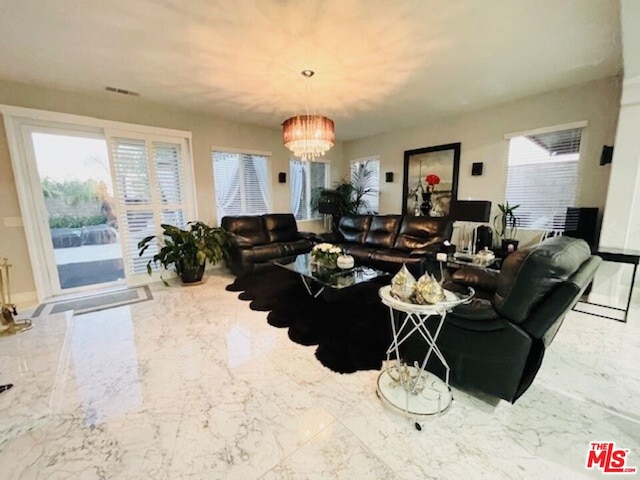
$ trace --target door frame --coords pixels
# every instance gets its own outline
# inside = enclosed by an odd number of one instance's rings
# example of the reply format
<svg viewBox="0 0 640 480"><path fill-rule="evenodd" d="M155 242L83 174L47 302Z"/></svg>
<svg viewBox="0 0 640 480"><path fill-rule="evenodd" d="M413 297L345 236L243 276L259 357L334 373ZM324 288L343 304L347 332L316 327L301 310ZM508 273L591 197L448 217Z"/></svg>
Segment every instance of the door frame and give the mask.
<svg viewBox="0 0 640 480"><path fill-rule="evenodd" d="M106 139L109 150L107 130L113 129L142 134L161 135L186 139L187 147L184 160L184 167L190 182L188 189L192 198L191 205L194 218L198 218L195 200L195 191L191 132L140 125L56 112L0 104L0 112L3 116L16 187L38 301L42 302L56 295L52 287L52 274L58 283L57 268L52 271L49 259L55 261L52 257L47 257L45 243L50 243L48 225L43 225L41 211L45 207L35 157L31 143L24 141L24 131L30 128L46 128L60 131L97 134ZM62 295L96 288L89 286L63 290ZM99 288L108 288L111 283L99 284ZM147 283L157 280L155 275ZM126 284L132 284L126 277ZM139 278L135 283L140 284Z"/></svg>

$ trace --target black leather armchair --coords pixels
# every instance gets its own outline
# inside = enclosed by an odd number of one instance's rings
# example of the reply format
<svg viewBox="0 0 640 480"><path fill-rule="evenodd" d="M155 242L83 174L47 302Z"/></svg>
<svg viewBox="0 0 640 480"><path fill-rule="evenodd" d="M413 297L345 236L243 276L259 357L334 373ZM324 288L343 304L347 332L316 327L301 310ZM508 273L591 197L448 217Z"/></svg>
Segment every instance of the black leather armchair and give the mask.
<svg viewBox="0 0 640 480"><path fill-rule="evenodd" d="M448 314L437 342L451 369L451 381L461 386L480 390L490 395L514 402L529 388L539 369L545 352L561 325L565 317L591 282L602 259L592 255L588 244L582 240L565 237L554 237L536 246L520 249L506 258L497 277L485 281L487 286L496 286L490 300L477 299L469 305L460 306ZM423 358L426 346L420 337L414 336L408 340L404 354L410 361ZM442 373L440 364L430 361L428 368L436 373Z"/></svg>
<svg viewBox="0 0 640 480"><path fill-rule="evenodd" d="M232 245L227 266L235 275L243 275L251 272L259 265L267 264L270 260L309 252L313 244L312 239L316 236L312 233L299 232L295 218L292 214L266 214L259 216L227 216L222 219L221 226L231 234Z"/></svg>

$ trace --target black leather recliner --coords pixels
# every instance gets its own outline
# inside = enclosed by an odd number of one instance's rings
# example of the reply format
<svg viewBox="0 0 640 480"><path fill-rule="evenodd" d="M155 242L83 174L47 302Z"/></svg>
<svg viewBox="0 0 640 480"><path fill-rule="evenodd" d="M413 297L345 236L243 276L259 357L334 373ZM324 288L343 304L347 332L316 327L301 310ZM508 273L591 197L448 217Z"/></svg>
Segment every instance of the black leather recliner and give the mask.
<svg viewBox="0 0 640 480"><path fill-rule="evenodd" d="M391 215L346 215L341 218L336 233L320 235L321 239L337 244L341 249L356 258L358 264L371 266L395 274L405 263L413 274L418 276L428 270L435 272L438 266L435 260L435 254L440 251L442 243L451 238L453 223L452 219Z"/></svg>
<svg viewBox="0 0 640 480"><path fill-rule="evenodd" d="M565 237L554 237L534 247L522 248L506 258L497 277L486 281L484 285L496 285L491 300L476 299L472 304L460 306L448 314L437 342L451 369L451 381L461 386L480 390L490 395L514 402L529 388L539 369L546 349L553 339L566 316L591 282L602 259L592 255L588 244L582 240ZM425 344L421 337L412 336L407 342L403 355L410 361L424 358ZM427 368L442 375L442 366L436 361L430 361Z"/></svg>
<svg viewBox="0 0 640 480"><path fill-rule="evenodd" d="M312 233L299 232L295 218L292 214L266 214L258 216L227 216L222 219L221 226L231 234L232 245L230 249L227 267L237 276L250 273L259 265L263 265L274 259L310 252L313 244L312 239L316 236Z"/></svg>

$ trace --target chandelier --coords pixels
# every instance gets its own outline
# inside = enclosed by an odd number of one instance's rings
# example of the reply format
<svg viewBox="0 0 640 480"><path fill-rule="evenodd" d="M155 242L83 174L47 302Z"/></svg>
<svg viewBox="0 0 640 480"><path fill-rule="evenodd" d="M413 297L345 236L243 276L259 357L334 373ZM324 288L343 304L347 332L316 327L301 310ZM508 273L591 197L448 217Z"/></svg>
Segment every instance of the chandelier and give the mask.
<svg viewBox="0 0 640 480"><path fill-rule="evenodd" d="M283 139L285 147L292 151L295 156L300 158L304 161L311 161L325 154L334 145L335 135L334 122L330 119L324 116L316 114L314 110L309 110L310 80L314 73L312 70L302 70L301 75L307 79L306 91L307 95L306 110L306 114L302 115L296 115L284 121L283 125Z"/></svg>

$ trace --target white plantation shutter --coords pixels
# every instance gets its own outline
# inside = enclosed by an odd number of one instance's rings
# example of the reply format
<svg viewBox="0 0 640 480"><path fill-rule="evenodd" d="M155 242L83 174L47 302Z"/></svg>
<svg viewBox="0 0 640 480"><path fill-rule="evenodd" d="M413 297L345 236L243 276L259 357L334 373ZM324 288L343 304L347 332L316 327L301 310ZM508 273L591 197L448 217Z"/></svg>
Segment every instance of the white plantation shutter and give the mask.
<svg viewBox="0 0 640 480"><path fill-rule="evenodd" d="M294 215L297 220L310 220L322 217L319 213L311 207L311 202L316 191L321 188L328 188L329 184L329 170L328 163L320 162L305 162L294 159L290 159L290 166L291 202L291 209Z"/></svg>
<svg viewBox="0 0 640 480"><path fill-rule="evenodd" d="M519 228L565 231L565 224L567 208L575 206L576 198L582 127L546 133L517 136L510 139L509 150L506 199L510 205L521 205L515 212L520 221Z"/></svg>
<svg viewBox="0 0 640 480"><path fill-rule="evenodd" d="M238 215L255 215L267 213L271 210L269 160L267 155L248 154L219 151L212 151L212 158L218 222L225 216Z"/></svg>
<svg viewBox="0 0 640 480"><path fill-rule="evenodd" d="M119 230L123 247L123 256L127 278L145 275L147 263L158 251L158 243L154 241L140 258L138 254L137 242L148 236L156 235L161 236L161 224L165 223L184 228L192 211L192 191L187 190L189 174L184 161L187 148L186 139L157 137L149 135L140 135L124 132L112 132L107 136L109 143L119 221Z"/></svg>

